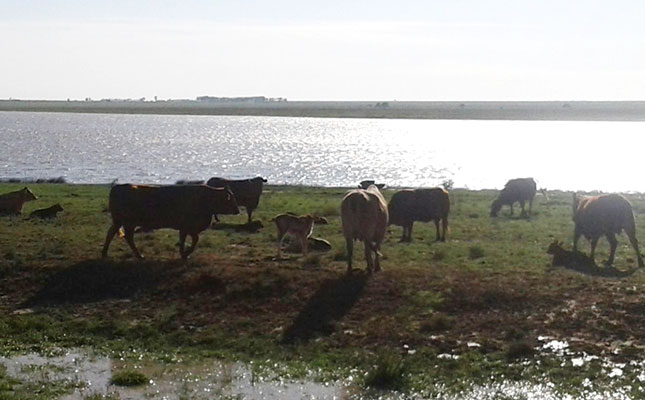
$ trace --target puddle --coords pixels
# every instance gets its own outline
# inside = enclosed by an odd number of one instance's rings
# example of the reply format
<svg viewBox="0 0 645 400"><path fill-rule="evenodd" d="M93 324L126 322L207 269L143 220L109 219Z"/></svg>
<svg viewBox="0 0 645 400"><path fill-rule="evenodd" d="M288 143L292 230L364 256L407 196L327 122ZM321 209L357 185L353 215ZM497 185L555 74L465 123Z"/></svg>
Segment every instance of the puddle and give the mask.
<svg viewBox="0 0 645 400"><path fill-rule="evenodd" d="M259 377L248 364L213 361L196 364L184 362L168 363L148 361L124 361L76 349L57 356L47 357L36 354L31 354L0 358L0 364L4 365L9 376L28 382L43 385L54 382L63 384L72 391L61 399L83 400L92 395L103 395L118 399L228 399L232 400L297 399L362 400L373 399L385 400L402 398L400 394L388 392L365 392L351 377L341 382L322 383L311 380L284 380ZM558 392L552 383L537 383L501 381L484 386L473 386L461 393L439 397L444 400L547 399L574 399L597 400L605 399L630 400L629 390L616 390L601 392L592 390L592 384L588 379L581 384L585 390L578 397L564 396ZM604 371L611 377L621 378L625 364L611 363L586 354L574 354L566 341L560 341L547 337L540 337L538 349L544 353L551 353L563 357L563 363L570 363L572 368L579 368L590 362L601 362ZM114 373L125 370L141 372L150 380L147 385L129 388L112 385L110 381ZM634 362L630 365L643 370L645 362ZM422 399L427 398L417 394L408 394L408 399ZM637 384L645 380L645 372L640 373ZM443 353L438 358L452 358L457 357ZM446 392L448 388L436 387L438 392ZM426 397L434 400L438 397Z"/></svg>

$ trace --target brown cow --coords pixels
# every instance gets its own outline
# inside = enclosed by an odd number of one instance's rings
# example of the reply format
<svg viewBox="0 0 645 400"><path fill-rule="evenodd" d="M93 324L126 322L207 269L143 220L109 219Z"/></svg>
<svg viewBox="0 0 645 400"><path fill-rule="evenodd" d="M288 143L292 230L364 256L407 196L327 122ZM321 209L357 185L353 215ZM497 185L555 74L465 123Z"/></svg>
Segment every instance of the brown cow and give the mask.
<svg viewBox="0 0 645 400"><path fill-rule="evenodd" d="M25 187L23 189L16 191L0 195L0 214L5 214L12 215L21 214L23 205L24 203L30 201L38 199L29 188Z"/></svg>
<svg viewBox="0 0 645 400"><path fill-rule="evenodd" d="M30 213L30 218L36 218L46 219L55 218L58 212L64 211L61 205L58 203L47 208L38 209Z"/></svg>
<svg viewBox="0 0 645 400"><path fill-rule="evenodd" d="M414 221L418 221L425 222L434 221L436 228L436 240L445 241L448 228L448 216L450 209L450 201L448 192L441 188L431 188L429 189L408 189L397 191L392 197L388 206L390 225L398 225L403 227L402 242L410 242L412 239L412 230ZM439 224L441 220L442 224L442 231L440 235Z"/></svg>
<svg viewBox="0 0 645 400"><path fill-rule="evenodd" d="M182 258L186 259L194 250L199 238L199 233L206 229L210 226L213 214L217 213L226 214L240 214L233 194L227 189L218 189L203 185L182 185L160 186L138 185L123 184L114 186L110 191L109 202L109 208L113 222L107 233L102 254L106 258L110 243L116 233L123 227L125 238L130 247L137 258L143 258L134 243L133 236L136 228L140 226L143 231L148 231L161 228L170 228L179 230L180 241L179 248ZM184 251L185 240L187 235L191 236L192 242L190 247Z"/></svg>
<svg viewBox="0 0 645 400"><path fill-rule="evenodd" d="M278 231L278 248L277 257L281 259L281 252L282 242L286 234L294 235L299 241L304 255L308 255L308 240L312 233L313 229L315 223L324 224L328 223L326 218L309 215L299 216L288 213L278 215L271 221L275 221Z"/></svg>
<svg viewBox="0 0 645 400"><path fill-rule="evenodd" d="M267 183L267 180L261 177L256 177L251 179L239 180L230 180L217 177L213 177L207 181L207 185L209 186L218 188L229 187L235 196L238 206L244 206L246 209L248 217L248 223L251 223L252 212L256 209L259 203L259 199L263 189L263 183Z"/></svg>
<svg viewBox="0 0 645 400"><path fill-rule="evenodd" d="M607 194L590 197L578 197L574 192L573 197L573 219L575 224L573 248L576 252L579 238L583 234L591 243L590 259L594 260L595 249L600 236L605 235L610 245L610 255L606 265L613 264L617 243L615 235L625 231L636 253L639 267L643 267L643 260L639 250L632 207L628 200L618 194Z"/></svg>
<svg viewBox="0 0 645 400"><path fill-rule="evenodd" d="M522 210L522 215L526 215L524 206L527 201L529 204L529 213L530 215L533 200L537 191L536 189L537 185L533 178L518 178L509 180L498 196L492 204L490 215L492 217L496 217L502 206L506 205L510 206L511 215L513 215L513 204L518 201Z"/></svg>
<svg viewBox="0 0 645 400"><path fill-rule="evenodd" d="M368 272L372 272L373 265L376 272L380 270L379 258L380 252L380 246L384 238L388 222L388 214L387 203L375 185L371 185L367 190L357 189L349 191L342 200L341 207L341 217L343 233L346 241L347 251L347 269L350 273L352 269L353 243L356 240L363 241ZM375 253L374 262L372 262L371 252Z"/></svg>

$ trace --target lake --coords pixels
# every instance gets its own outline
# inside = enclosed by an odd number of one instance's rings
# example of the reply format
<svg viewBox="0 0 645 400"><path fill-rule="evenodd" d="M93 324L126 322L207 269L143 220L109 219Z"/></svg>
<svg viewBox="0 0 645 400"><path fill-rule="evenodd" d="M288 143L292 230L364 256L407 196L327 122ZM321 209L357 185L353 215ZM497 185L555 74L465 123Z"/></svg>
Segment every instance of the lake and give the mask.
<svg viewBox="0 0 645 400"><path fill-rule="evenodd" d="M645 180L640 179L644 122L427 120L311 118L232 116L195 116L0 112L0 178L18 178L25 179L63 177L71 183L107 183L116 179L122 183L173 183L180 179L207 179L213 176L236 178L263 176L272 184L331 186L353 186L363 179L374 179L392 186L435 186L452 179L455 186L473 189L501 188L509 178L532 176L538 181L538 186L550 189L619 191L645 191Z"/></svg>

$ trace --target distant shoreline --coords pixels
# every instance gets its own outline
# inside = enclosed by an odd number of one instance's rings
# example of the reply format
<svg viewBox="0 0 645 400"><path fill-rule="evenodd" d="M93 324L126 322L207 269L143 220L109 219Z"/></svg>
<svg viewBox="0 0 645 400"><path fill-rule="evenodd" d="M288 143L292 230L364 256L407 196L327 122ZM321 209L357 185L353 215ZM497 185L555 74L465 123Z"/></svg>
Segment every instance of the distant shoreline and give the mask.
<svg viewBox="0 0 645 400"><path fill-rule="evenodd" d="M190 100L146 101L49 101L23 100L0 100L0 111L91 113L131 114L257 116L333 118L419 119L470 120L551 120L574 121L645 121L645 101L588 101L498 102L460 101L440 102L408 102L402 101L366 102L295 101L250 103L224 103Z"/></svg>

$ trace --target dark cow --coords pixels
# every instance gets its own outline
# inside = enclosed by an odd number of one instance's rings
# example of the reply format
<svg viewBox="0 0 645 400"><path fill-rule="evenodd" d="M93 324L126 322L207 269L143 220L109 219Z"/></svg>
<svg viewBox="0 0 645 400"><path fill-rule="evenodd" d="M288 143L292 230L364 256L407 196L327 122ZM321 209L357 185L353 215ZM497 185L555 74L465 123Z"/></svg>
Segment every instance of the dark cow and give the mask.
<svg viewBox="0 0 645 400"><path fill-rule="evenodd" d="M607 194L589 197L578 197L574 192L573 197L573 219L575 223L573 250L577 252L577 243L582 234L591 242L591 249L590 258L594 260L595 249L600 236L605 235L610 245L610 255L606 265L612 265L618 241L614 235L625 231L636 253L639 267L643 267L643 261L636 236L636 229L631 203L619 194Z"/></svg>
<svg viewBox="0 0 645 400"><path fill-rule="evenodd" d="M537 191L536 189L537 185L533 178L519 178L509 180L499 195L492 204L490 215L492 217L496 217L503 205L510 205L511 215L513 215L513 204L518 201L522 210L522 215L526 215L524 206L527 201L529 204L529 213L530 215L533 200Z"/></svg>
<svg viewBox="0 0 645 400"><path fill-rule="evenodd" d="M375 272L380 270L379 258L380 254L380 246L384 238L388 222L388 214L387 203L378 189L375 185L371 185L367 190L361 189L356 189L348 192L343 199L341 205L341 217L343 234L346 240L347 252L347 271L351 272L352 268L353 248L353 241L358 240L363 241L368 273L372 271L373 264ZM371 255L372 251L374 255L374 263Z"/></svg>
<svg viewBox="0 0 645 400"><path fill-rule="evenodd" d="M17 191L7 193L0 195L0 214L8 214L10 215L21 214L24 203L30 201L38 199L26 186L22 189Z"/></svg>
<svg viewBox="0 0 645 400"><path fill-rule="evenodd" d="M267 183L267 180L261 177L256 177L251 179L239 180L230 180L217 177L213 177L207 181L207 185L209 186L218 188L229 187L235 196L238 206L245 206L248 216L248 223L251 223L252 212L257 208L263 188L263 183Z"/></svg>
<svg viewBox="0 0 645 400"><path fill-rule="evenodd" d="M403 242L412 240L412 230L414 221L418 221L425 222L434 221L436 228L436 240L445 241L448 228L448 216L450 209L450 201L448 192L441 188L432 188L428 189L402 190L396 192L392 197L388 205L389 217L389 224L403 226L403 234L401 240ZM442 222L442 230L440 235L439 223Z"/></svg>
<svg viewBox="0 0 645 400"><path fill-rule="evenodd" d="M47 208L39 209L34 211L30 214L30 218L36 218L47 219L56 218L58 212L64 211L61 205L58 203Z"/></svg>
<svg viewBox="0 0 645 400"><path fill-rule="evenodd" d="M134 243L133 236L136 228L140 226L143 231L148 231L161 228L170 228L178 230L180 238L179 245L180 254L184 260L193 252L199 239L199 233L208 228L214 214L240 214L233 195L230 190L223 188L216 189L205 185L184 185L156 186L123 184L114 186L110 191L109 200L109 208L113 222L107 233L102 253L106 258L110 243L116 233L123 227L125 238L130 247L137 258L143 258ZM192 242L190 247L184 251L185 240L187 235L191 236Z"/></svg>

